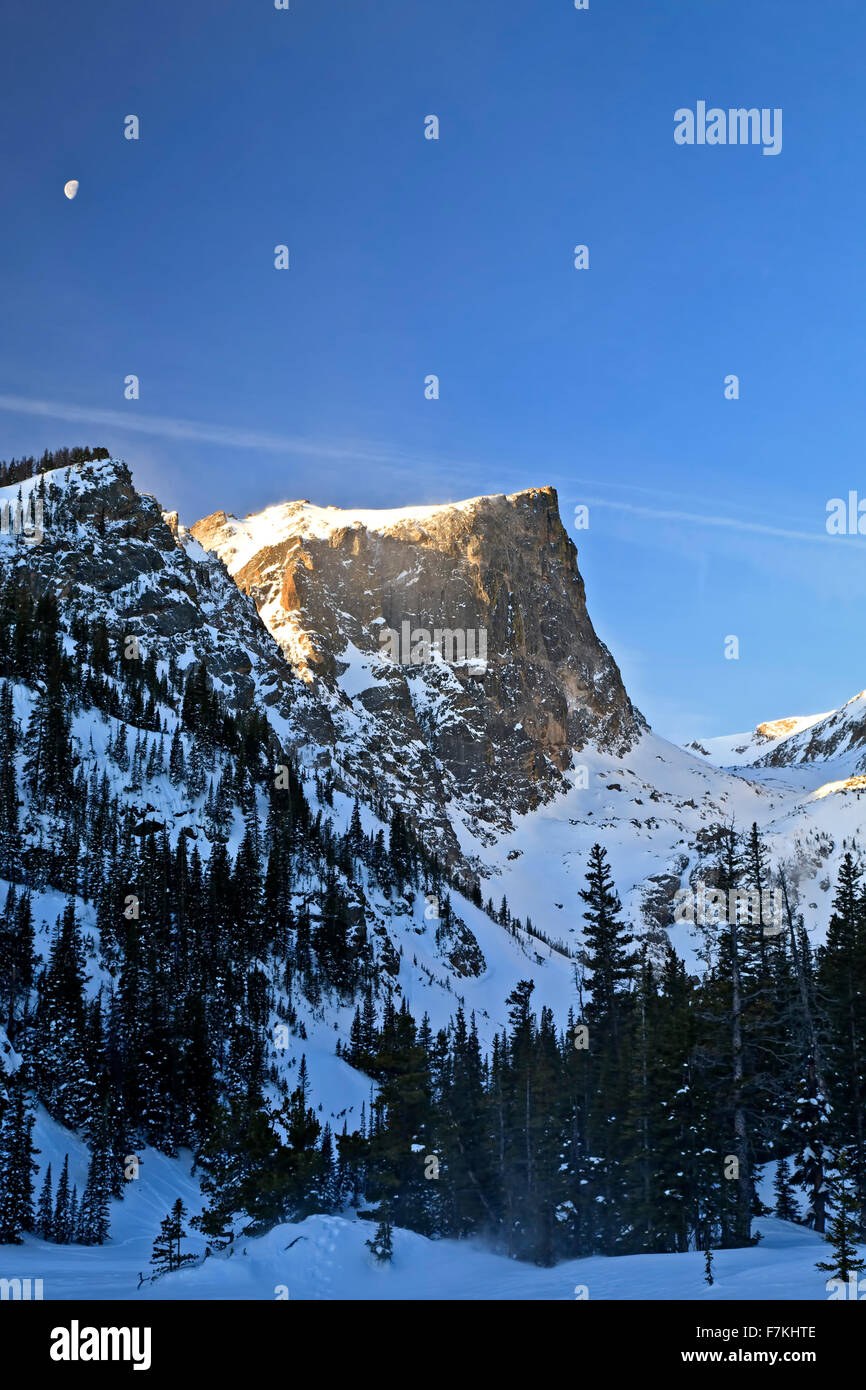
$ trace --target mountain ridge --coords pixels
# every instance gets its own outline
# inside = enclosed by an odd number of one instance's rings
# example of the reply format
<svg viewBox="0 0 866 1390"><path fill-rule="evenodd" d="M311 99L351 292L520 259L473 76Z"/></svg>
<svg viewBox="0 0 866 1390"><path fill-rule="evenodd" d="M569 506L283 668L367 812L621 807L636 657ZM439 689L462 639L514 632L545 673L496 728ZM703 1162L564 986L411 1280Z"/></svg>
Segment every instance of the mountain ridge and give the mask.
<svg viewBox="0 0 866 1390"><path fill-rule="evenodd" d="M115 624L133 623L179 660L192 634L220 688L239 704L259 703L282 742L314 776L376 808L398 803L419 836L436 846L449 875L468 894L500 892L555 939L577 943L577 928L560 916L590 842L604 831L630 915L647 932L668 931L674 890L704 874L720 826L732 816L743 826L756 820L787 867L794 894L838 848L839 831L823 832L851 820L855 791L840 775L818 796L818 764L791 763L803 785L780 787L781 762L725 770L698 749L679 750L656 735L629 700L614 660L591 626L574 546L558 519L556 490L535 488L436 506L371 512L287 502L246 518L247 551L237 550L238 521L219 511L187 530L154 499L135 490L126 463L108 459L43 474L49 488L62 482L76 526L93 528L108 556L100 594L87 589L85 607L103 605ZM454 621L455 610L469 627L493 618L484 680L437 659L400 666L381 656L377 634L383 624L399 626L411 602L411 621ZM37 574L57 573L70 597L94 564L79 530L77 546L68 539L20 553L17 563ZM277 637L286 614L320 656L312 681L300 677ZM539 634L526 643L524 618L539 604ZM586 698L572 698L574 678L582 679ZM807 912L823 918L822 891ZM679 947L697 962L701 943ZM367 522L397 534L380 536ZM283 532L274 548L274 519Z"/></svg>

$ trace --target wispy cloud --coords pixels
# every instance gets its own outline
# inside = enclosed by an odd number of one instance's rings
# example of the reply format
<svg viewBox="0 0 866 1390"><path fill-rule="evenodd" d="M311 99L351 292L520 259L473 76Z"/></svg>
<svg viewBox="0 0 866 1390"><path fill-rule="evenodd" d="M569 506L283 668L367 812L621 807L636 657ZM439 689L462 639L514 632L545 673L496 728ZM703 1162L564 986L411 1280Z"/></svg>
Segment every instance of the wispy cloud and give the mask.
<svg viewBox="0 0 866 1390"><path fill-rule="evenodd" d="M352 462L376 464L405 474L407 468L423 469L438 478L483 476L484 466L478 462L419 457L370 443L323 442L299 436L278 435L224 425L141 413L134 404L127 410L111 410L27 397L0 394L0 410L97 426L180 441L210 443L223 447L258 451L281 455L298 455L338 463ZM807 531L774 526L757 521L717 515L711 511L691 511L653 507L600 497L581 496L581 501L587 505L636 516L807 543L839 542L823 530ZM655 496L675 495L627 484L610 486L626 486L631 492L645 492ZM576 479L556 478L561 491L573 491ZM514 464L506 471L514 473Z"/></svg>
<svg viewBox="0 0 866 1390"><path fill-rule="evenodd" d="M823 543L834 542L838 545L838 537L829 535L825 530L811 532L777 527L760 522L753 522L738 518L718 516L711 512L691 512L672 509L654 508L596 497L581 499L587 505L659 520L680 522L700 526L707 526L788 540Z"/></svg>
<svg viewBox="0 0 866 1390"><path fill-rule="evenodd" d="M299 436L283 436L217 424L144 414L134 405L123 411L84 407L67 403L0 394L0 409L15 413L58 419L172 439L211 443L224 447L262 451L277 454L297 454L336 461L372 462L389 465L403 465L417 461L382 447L367 445L324 443Z"/></svg>

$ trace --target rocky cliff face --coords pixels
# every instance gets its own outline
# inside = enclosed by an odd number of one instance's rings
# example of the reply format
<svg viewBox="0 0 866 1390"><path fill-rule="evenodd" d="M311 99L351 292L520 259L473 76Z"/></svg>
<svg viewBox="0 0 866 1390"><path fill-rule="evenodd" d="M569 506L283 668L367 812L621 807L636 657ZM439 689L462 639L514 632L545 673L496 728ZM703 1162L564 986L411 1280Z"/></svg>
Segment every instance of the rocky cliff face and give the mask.
<svg viewBox="0 0 866 1390"><path fill-rule="evenodd" d="M191 528L197 542L220 557L240 588L254 599L260 615L297 675L329 709L344 760L348 750L354 774L381 788L390 781L406 785L410 802L458 803L474 834L504 827L513 812L526 812L559 789L576 753L589 743L622 755L646 726L626 694L617 666L590 623L575 548L561 524L555 490L540 488L439 506L392 511L343 511L296 501L241 520L218 511Z"/></svg>

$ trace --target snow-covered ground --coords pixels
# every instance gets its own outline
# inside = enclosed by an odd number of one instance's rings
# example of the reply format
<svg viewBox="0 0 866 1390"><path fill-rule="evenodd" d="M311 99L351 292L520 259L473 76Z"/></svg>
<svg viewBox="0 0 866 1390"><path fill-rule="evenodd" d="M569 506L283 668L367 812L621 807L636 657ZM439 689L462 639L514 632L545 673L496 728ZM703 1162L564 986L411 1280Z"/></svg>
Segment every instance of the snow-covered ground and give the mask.
<svg viewBox="0 0 866 1390"><path fill-rule="evenodd" d="M378 1266L366 1246L374 1227L351 1217L315 1215L302 1222L281 1225L259 1238L238 1240L232 1253L222 1253L150 1283L150 1251L161 1220L179 1196L193 1215L202 1205L188 1154L172 1159L146 1149L141 1156L140 1178L129 1183L125 1200L112 1203L112 1240L105 1247L57 1246L29 1236L21 1246L0 1246L0 1278L42 1278L45 1300L342 1300L701 1300L828 1300L825 1276L815 1269L815 1261L827 1258L829 1246L808 1229L770 1217L754 1221L763 1238L756 1248L713 1252L713 1286L704 1283L704 1253L586 1258L544 1269L505 1258L473 1242L433 1241L406 1230L394 1231L394 1257L390 1266ZM58 1174L66 1152L70 1153L70 1179L81 1191L86 1177L86 1147L40 1111L36 1134L41 1172L49 1161ZM183 1250L203 1257L206 1241L192 1232ZM761 1191L767 1200L772 1179L768 1168Z"/></svg>

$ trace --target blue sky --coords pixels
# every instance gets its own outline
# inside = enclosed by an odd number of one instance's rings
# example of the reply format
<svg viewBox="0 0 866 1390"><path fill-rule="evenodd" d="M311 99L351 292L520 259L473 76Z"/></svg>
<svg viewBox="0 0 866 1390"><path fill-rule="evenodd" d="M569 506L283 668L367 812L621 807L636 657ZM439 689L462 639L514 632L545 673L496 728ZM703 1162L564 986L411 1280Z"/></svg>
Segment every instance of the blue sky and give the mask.
<svg viewBox="0 0 866 1390"><path fill-rule="evenodd" d="M151 0L139 6L6 0L0 109L5 171L0 237L0 457L71 443L103 443L130 461L137 483L190 521L219 507L241 514L289 497L354 507L437 501L553 483L568 525L576 503L590 504L590 529L575 534L592 620L620 663L631 694L657 729L675 739L747 729L761 719L833 708L866 684L861 636L866 595L863 538L826 536L826 501L866 487L862 133L863 0L595 0L581 13L567 0L294 0L286 13L267 0ZM783 109L783 152L769 158L757 147L680 147L673 142L674 111L697 104ZM590 246L590 270L573 269L572 247ZM274 270L274 245L290 246L291 269ZM123 139L125 115L139 115L141 140ZM140 376L140 400L123 400L126 374ZM424 116L439 116L440 140L424 140ZM440 376L440 400L424 399L426 374ZM723 398L728 373L740 376L740 400ZM740 660L723 658L729 634L740 638ZM74 202L61 192L71 177L81 182Z"/></svg>

